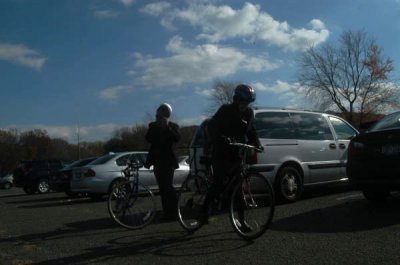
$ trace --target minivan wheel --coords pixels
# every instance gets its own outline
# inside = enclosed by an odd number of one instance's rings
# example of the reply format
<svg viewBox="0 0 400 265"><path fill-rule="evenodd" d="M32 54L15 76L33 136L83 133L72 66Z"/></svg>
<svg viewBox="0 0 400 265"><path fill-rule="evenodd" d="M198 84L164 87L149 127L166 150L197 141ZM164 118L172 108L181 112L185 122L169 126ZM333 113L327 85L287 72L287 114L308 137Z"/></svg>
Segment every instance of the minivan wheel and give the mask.
<svg viewBox="0 0 400 265"><path fill-rule="evenodd" d="M390 194L390 192L388 191L374 191L364 190L363 193L364 197L368 200L372 202L385 202L387 198Z"/></svg>
<svg viewBox="0 0 400 265"><path fill-rule="evenodd" d="M50 188L49 183L49 181L45 179L42 179L38 181L37 187L37 191L40 193L45 193L49 192Z"/></svg>
<svg viewBox="0 0 400 265"><path fill-rule="evenodd" d="M275 189L277 194L277 198L284 202L294 202L298 200L301 196L303 189L303 185L301 176L299 172L295 167L288 166L281 169L278 174L275 183Z"/></svg>

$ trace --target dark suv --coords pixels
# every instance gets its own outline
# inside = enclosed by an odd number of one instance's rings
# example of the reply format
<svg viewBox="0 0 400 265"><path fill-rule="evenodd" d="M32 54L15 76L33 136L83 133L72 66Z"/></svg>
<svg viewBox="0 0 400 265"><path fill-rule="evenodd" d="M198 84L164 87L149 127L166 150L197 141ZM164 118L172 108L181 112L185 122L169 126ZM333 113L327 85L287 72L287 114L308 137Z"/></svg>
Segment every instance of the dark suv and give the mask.
<svg viewBox="0 0 400 265"><path fill-rule="evenodd" d="M65 161L57 159L48 159L44 160L21 161L20 163L14 172L14 180L17 187L22 187L27 194L34 194L35 192L44 193L48 192L50 190L49 181L51 177L57 174L59 170L68 164Z"/></svg>

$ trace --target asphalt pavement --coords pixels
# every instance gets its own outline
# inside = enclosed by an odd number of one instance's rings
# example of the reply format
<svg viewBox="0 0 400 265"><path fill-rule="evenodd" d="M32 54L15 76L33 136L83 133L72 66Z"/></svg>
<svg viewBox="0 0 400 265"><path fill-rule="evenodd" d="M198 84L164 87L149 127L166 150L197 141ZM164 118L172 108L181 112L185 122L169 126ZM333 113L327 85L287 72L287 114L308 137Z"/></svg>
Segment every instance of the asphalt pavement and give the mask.
<svg viewBox="0 0 400 265"><path fill-rule="evenodd" d="M140 230L128 230L119 226L112 221L107 212L106 200L92 201L87 198L68 198L62 193L27 195L20 189L14 187L10 190L0 190L0 264L34 264L47 265L70 264L168 264L180 265L195 264L400 264L399 238L400 234L400 195L394 194L385 204L372 204L365 200L360 192L349 190L345 188L320 188L307 191L301 201L290 204L281 204L277 206L272 226L262 237L252 242L245 241L237 236L233 231L226 214L210 218L210 223L194 234L187 234L176 221L163 222L159 217L150 225Z"/></svg>

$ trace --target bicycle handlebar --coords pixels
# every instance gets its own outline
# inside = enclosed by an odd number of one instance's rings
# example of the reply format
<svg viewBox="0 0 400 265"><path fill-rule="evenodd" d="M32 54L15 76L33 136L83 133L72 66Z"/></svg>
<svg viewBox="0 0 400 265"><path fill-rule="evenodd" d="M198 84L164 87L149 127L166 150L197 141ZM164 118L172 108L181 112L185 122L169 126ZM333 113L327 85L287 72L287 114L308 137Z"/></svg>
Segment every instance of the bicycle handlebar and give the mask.
<svg viewBox="0 0 400 265"><path fill-rule="evenodd" d="M263 152L263 149L256 147L255 146L241 143L231 143L228 145L233 146L234 146L246 149L252 149L258 152Z"/></svg>

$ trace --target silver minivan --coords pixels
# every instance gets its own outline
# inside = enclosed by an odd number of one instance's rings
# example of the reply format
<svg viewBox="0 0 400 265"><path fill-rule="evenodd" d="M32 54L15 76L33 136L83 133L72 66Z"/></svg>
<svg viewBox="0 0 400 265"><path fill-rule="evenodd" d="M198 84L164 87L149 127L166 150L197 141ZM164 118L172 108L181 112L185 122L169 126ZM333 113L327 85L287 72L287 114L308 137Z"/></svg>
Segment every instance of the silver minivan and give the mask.
<svg viewBox="0 0 400 265"><path fill-rule="evenodd" d="M255 167L273 183L277 197L284 201L297 201L301 196L303 187L322 184L329 184L348 181L346 174L347 148L351 138L358 134L358 131L342 118L331 114L307 111L265 108L254 108L256 127L260 140L265 149L263 153L257 154ZM204 169L204 165L200 164L200 157L204 155L202 149L204 142L204 123L198 129L192 141L191 148L191 174L198 174Z"/></svg>

